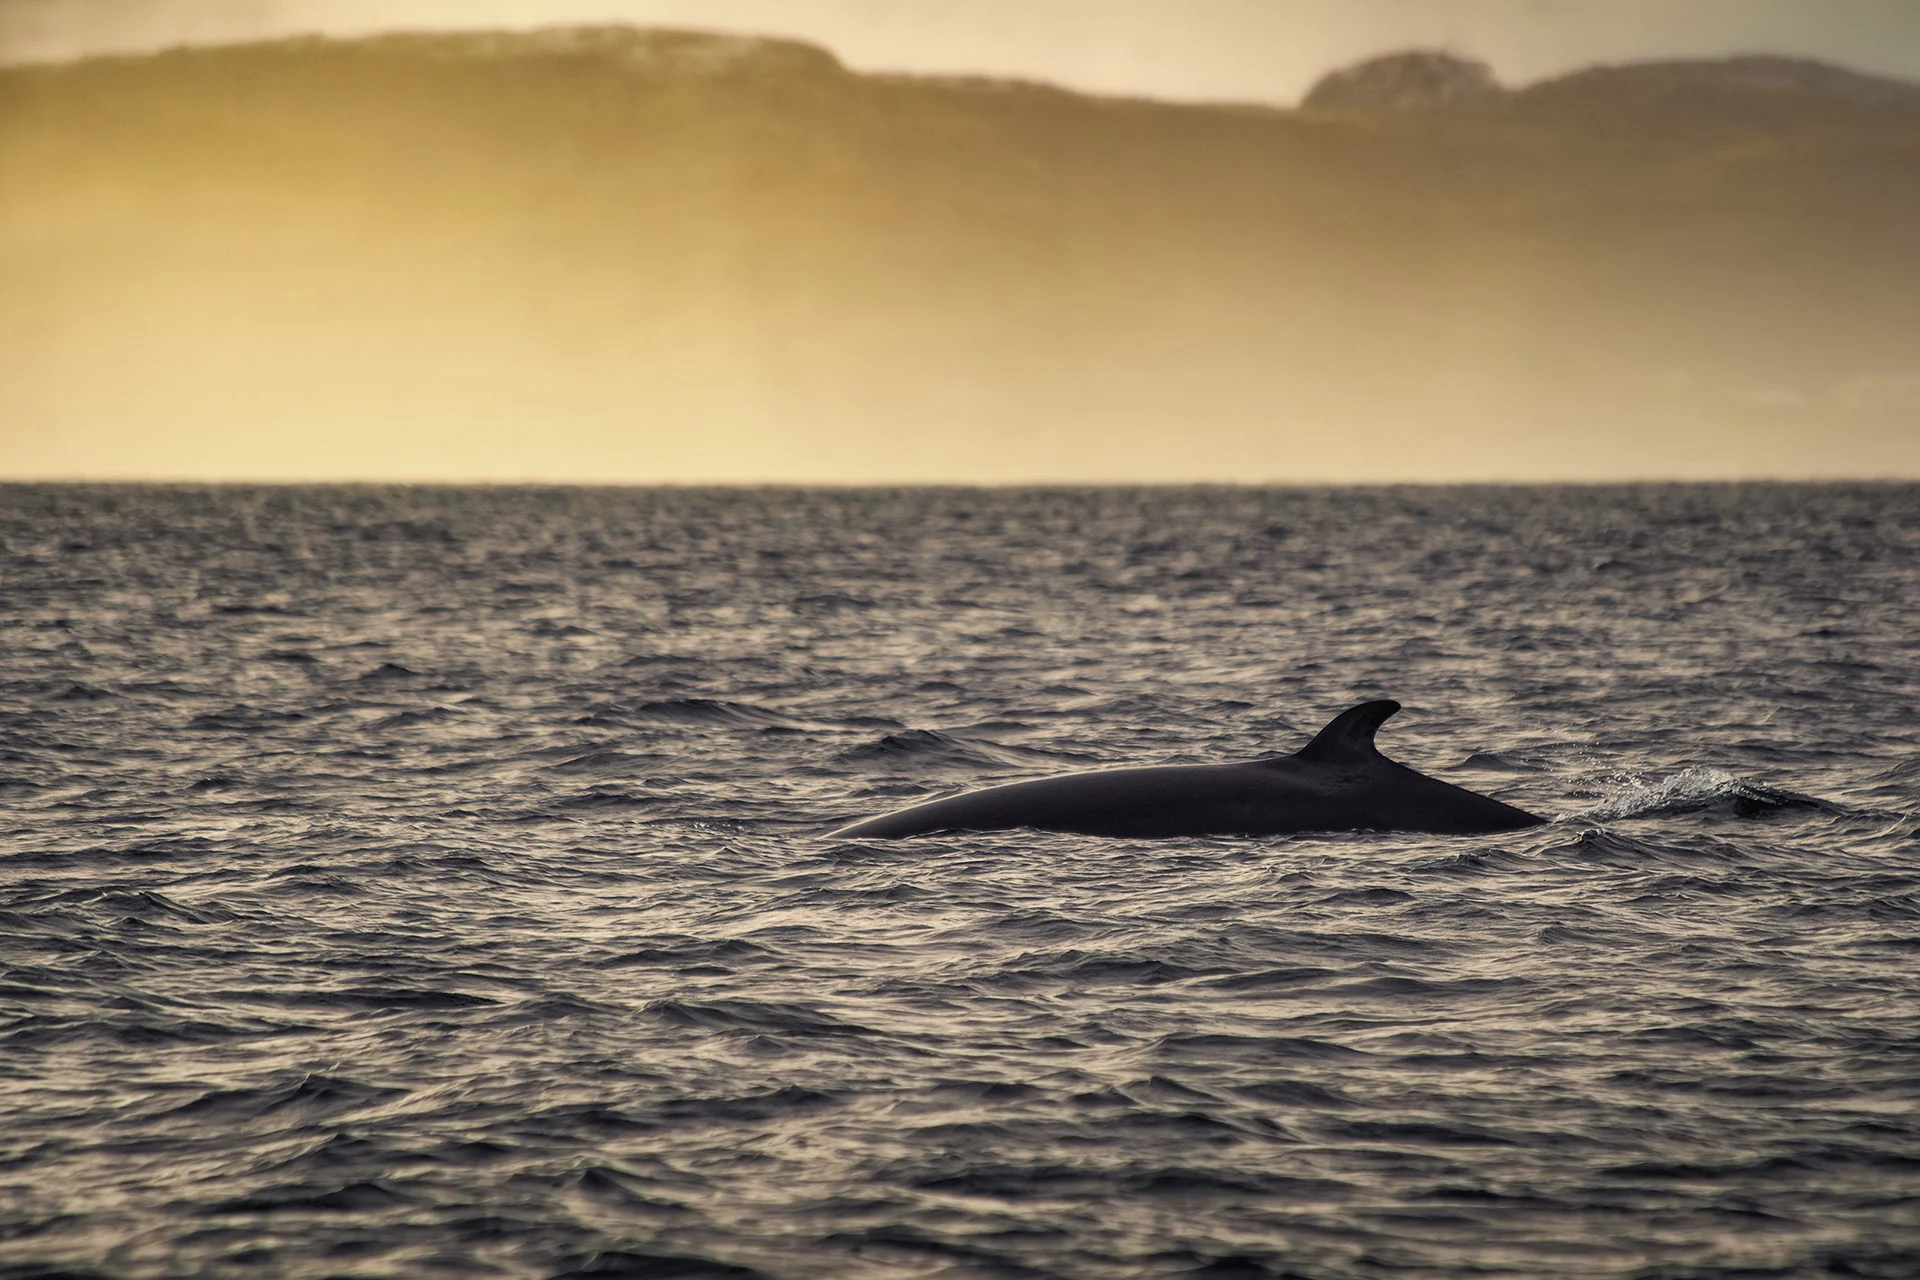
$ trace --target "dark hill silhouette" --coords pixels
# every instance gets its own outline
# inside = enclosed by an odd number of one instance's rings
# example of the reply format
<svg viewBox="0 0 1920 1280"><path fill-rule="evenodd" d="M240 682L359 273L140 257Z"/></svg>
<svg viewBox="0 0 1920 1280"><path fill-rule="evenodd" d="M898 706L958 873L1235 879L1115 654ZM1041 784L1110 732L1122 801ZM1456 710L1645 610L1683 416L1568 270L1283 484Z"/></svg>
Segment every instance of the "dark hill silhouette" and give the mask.
<svg viewBox="0 0 1920 1280"><path fill-rule="evenodd" d="M1520 97L1539 101L1580 102L1603 109L1629 105L1650 109L1683 110L1764 103L1780 110L1768 119L1746 118L1750 126L1769 128L1805 121L1807 114L1836 108L1920 110L1920 84L1860 72L1812 60L1764 55L1748 55L1722 59L1639 63L1594 67L1543 81L1522 91ZM1788 117L1788 108L1802 114Z"/></svg>
<svg viewBox="0 0 1920 1280"><path fill-rule="evenodd" d="M805 44L592 27L530 34L409 35L196 49L0 71L0 385L21 431L0 446L0 466L77 433L142 459L172 432L222 433L231 453L340 472L427 469L538 425L555 474L1081 476L1599 475L1870 471L1913 435L1920 322L1920 144L1911 86L1776 58L1602 69L1415 109L1206 107L1096 98L1025 83L857 75Z"/></svg>
<svg viewBox="0 0 1920 1280"><path fill-rule="evenodd" d="M1475 111L1483 118L1497 111L1543 127L1647 131L1651 143L1659 132L1710 125L1729 133L1764 134L1843 126L1872 130L1913 125L1920 112L1920 84L1863 73L1812 60L1765 55L1596 66L1513 90L1499 83L1487 64L1442 51L1416 50L1377 57L1327 74L1310 89L1300 105L1307 110L1364 113Z"/></svg>
<svg viewBox="0 0 1920 1280"><path fill-rule="evenodd" d="M1857 72L1813 61L1769 56L1748 56L1718 60L1633 64L1592 68L1529 86L1511 96L1514 110L1530 114L1539 124L1641 134L1684 133L1695 138L1859 133L1869 135L1920 129L1920 85Z"/></svg>
<svg viewBox="0 0 1920 1280"><path fill-rule="evenodd" d="M1506 96L1488 64L1440 51L1413 50L1374 58L1326 74L1308 91L1300 105L1309 110L1395 111L1485 105Z"/></svg>

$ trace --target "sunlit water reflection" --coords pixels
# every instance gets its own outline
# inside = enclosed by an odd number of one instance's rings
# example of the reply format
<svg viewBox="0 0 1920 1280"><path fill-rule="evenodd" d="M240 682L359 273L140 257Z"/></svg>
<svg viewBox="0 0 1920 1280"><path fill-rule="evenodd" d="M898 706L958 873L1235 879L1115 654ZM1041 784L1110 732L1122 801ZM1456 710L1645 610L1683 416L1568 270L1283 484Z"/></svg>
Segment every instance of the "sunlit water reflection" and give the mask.
<svg viewBox="0 0 1920 1280"><path fill-rule="evenodd" d="M628 491L0 487L0 1042L0 1275L995 1277L1913 1276L1920 1273L1920 840L1916 840L1920 491L1911 486L1544 490ZM822 839L838 823L944 790L1106 763L1204 762L1292 749L1338 709L1381 695L1406 702L1381 745L1412 766L1560 819L1538 830L1471 839L1366 834L1141 842L1011 833L860 845Z"/></svg>

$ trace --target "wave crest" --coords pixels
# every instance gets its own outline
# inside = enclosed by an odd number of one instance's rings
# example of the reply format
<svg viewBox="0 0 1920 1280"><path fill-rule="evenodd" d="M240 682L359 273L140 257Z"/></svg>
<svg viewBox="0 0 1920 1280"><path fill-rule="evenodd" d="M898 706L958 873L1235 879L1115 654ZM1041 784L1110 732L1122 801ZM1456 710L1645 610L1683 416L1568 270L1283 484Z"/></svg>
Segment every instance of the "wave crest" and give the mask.
<svg viewBox="0 0 1920 1280"><path fill-rule="evenodd" d="M1746 780L1720 769L1696 766L1659 778L1630 777L1612 786L1599 802L1579 816L1589 820L1604 821L1708 811L1728 813L1738 817L1760 817L1786 810L1834 810L1836 806L1806 795Z"/></svg>

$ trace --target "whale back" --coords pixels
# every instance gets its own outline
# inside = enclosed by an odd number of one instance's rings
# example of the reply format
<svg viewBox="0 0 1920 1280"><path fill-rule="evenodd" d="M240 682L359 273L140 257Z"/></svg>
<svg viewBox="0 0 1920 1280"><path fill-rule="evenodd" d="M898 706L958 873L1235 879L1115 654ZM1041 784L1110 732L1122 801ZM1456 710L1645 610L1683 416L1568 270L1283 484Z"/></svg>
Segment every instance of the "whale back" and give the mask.
<svg viewBox="0 0 1920 1280"><path fill-rule="evenodd" d="M1342 713L1327 724L1295 757L1309 762L1331 764L1360 764L1384 760L1375 743L1375 734L1383 723L1401 709L1401 704L1392 700L1377 700L1358 705Z"/></svg>
<svg viewBox="0 0 1920 1280"><path fill-rule="evenodd" d="M1013 782L938 799L842 827L833 836L899 838L945 831L1031 829L1111 837L1156 838L1229 835L1281 835L1315 831L1387 830L1441 834L1486 834L1538 826L1547 820L1388 761L1374 745L1376 730L1402 707L1390 699L1356 705L1332 720L1297 754L1222 765L1169 765L1100 770Z"/></svg>

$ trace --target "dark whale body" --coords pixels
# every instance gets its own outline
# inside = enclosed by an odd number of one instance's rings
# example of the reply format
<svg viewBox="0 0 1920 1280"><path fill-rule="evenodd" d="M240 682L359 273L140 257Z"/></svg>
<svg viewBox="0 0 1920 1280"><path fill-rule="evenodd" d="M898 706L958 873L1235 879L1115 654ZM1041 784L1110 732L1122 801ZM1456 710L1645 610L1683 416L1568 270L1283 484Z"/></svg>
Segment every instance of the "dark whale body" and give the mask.
<svg viewBox="0 0 1920 1280"><path fill-rule="evenodd" d="M1231 764L1126 768L1072 774L998 786L908 808L840 828L832 836L902 838L943 831L1024 828L1098 836L1147 838L1216 835L1268 835L1326 831L1371 830L1477 835L1543 825L1546 819L1423 775L1383 757L1374 744L1375 732L1401 705L1381 699L1341 713L1296 755Z"/></svg>

